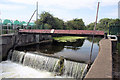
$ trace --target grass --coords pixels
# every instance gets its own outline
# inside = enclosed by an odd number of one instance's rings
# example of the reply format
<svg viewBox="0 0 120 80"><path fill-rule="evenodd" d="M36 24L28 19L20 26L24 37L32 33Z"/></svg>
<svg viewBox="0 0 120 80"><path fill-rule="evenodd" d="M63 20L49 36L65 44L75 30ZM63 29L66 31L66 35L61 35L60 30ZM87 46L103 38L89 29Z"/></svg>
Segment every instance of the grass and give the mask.
<svg viewBox="0 0 120 80"><path fill-rule="evenodd" d="M53 39L58 41L59 42L74 42L78 39L85 39L87 37L81 37L69 36L64 36L62 37L53 37Z"/></svg>

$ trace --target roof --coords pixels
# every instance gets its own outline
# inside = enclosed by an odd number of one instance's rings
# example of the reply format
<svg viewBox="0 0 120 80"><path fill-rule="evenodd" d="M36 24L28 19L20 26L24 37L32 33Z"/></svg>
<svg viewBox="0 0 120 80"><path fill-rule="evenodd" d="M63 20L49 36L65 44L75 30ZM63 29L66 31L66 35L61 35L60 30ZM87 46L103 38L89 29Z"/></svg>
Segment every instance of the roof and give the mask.
<svg viewBox="0 0 120 80"><path fill-rule="evenodd" d="M22 23L17 20L15 20L13 24L16 25L22 25L20 24Z"/></svg>
<svg viewBox="0 0 120 80"><path fill-rule="evenodd" d="M29 27L30 26L35 26L36 24L32 22L31 23L27 24L29 23L28 22L23 24L24 26L28 26L27 25L28 24Z"/></svg>
<svg viewBox="0 0 120 80"><path fill-rule="evenodd" d="M7 19L6 18L3 22L3 25L11 24L12 25L13 24L11 20Z"/></svg>

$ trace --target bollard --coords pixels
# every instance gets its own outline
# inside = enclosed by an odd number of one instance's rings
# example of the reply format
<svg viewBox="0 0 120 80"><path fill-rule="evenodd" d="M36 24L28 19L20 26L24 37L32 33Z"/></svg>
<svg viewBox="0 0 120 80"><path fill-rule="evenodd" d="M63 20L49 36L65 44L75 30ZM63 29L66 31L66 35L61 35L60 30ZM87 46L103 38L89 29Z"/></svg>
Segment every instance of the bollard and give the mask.
<svg viewBox="0 0 120 80"><path fill-rule="evenodd" d="M107 39L108 39L107 34L108 33L104 33L104 38Z"/></svg>

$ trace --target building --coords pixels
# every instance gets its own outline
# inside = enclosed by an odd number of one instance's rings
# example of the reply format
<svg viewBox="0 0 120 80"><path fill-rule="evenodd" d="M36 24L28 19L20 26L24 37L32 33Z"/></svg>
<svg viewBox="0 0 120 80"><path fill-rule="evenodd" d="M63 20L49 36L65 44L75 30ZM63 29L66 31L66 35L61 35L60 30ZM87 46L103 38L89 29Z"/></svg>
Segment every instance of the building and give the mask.
<svg viewBox="0 0 120 80"><path fill-rule="evenodd" d="M118 3L118 17L120 20L120 0Z"/></svg>

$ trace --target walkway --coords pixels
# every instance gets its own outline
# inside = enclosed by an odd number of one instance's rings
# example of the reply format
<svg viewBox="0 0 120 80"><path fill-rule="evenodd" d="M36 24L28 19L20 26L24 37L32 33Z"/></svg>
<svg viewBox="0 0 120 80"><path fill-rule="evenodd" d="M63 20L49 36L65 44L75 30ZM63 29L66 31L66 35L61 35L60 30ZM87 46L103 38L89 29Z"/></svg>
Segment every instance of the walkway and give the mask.
<svg viewBox="0 0 120 80"><path fill-rule="evenodd" d="M100 51L98 55L90 69L87 74L85 78L110 78L108 79L112 78L112 44L110 40L108 39L102 39L99 44L100 44Z"/></svg>
<svg viewBox="0 0 120 80"><path fill-rule="evenodd" d="M65 34L72 35L89 35L87 36L92 35L94 34L96 36L104 36L104 31L100 31L86 30L53 30L55 29L49 30L32 30L28 29L30 30L25 29L23 30L19 30L20 33L37 33L41 34L39 33L44 34L58 34L67 35Z"/></svg>

